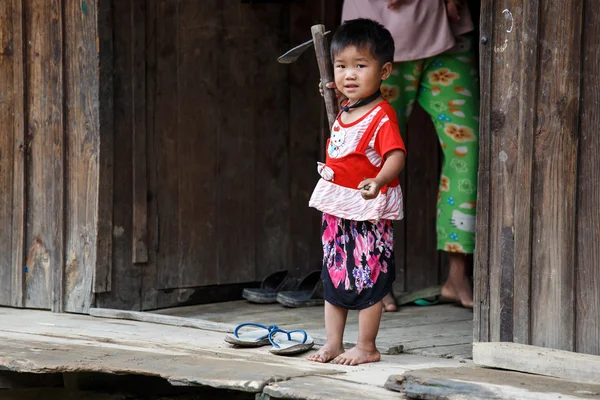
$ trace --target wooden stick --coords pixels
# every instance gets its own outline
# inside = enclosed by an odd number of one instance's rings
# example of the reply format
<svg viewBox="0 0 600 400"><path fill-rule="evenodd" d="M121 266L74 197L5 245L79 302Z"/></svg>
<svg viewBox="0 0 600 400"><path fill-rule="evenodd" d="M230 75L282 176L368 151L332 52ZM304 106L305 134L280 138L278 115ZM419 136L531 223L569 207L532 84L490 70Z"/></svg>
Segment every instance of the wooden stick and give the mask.
<svg viewBox="0 0 600 400"><path fill-rule="evenodd" d="M328 120L330 130L334 122L337 114L337 108L335 90L326 88L326 84L334 81L333 74L333 69L331 61L329 45L327 39L324 35L325 31L325 25L314 25L311 28L317 61L320 73L321 83L323 90Z"/></svg>

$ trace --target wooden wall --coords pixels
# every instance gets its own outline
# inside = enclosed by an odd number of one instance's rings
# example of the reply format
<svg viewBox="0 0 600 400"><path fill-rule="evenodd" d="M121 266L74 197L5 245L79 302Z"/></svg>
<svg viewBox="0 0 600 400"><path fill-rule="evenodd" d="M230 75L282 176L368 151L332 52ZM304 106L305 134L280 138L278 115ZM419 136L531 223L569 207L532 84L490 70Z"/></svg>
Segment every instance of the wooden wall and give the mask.
<svg viewBox="0 0 600 400"><path fill-rule="evenodd" d="M0 123L3 128L0 133L0 305L84 312L91 306L141 310L238 296L242 285L258 281L271 272L286 267L296 278L321 266L320 214L306 205L318 177L314 164L323 156L327 125L321 99L316 88L319 73L311 50L290 66L276 63L277 57L289 48L310 38L310 26L320 22L333 29L339 22L342 1L308 0L285 3L197 0L9 0L0 4ZM411 152L403 179L406 198L406 221L397 225L398 286L403 290L414 290L443 281L445 264L435 249L435 203L439 166L435 161L438 145L429 118L418 108L405 137Z"/></svg>
<svg viewBox="0 0 600 400"><path fill-rule="evenodd" d="M96 224L99 137L98 82L98 49L96 41L98 10L95 1L65 0L8 0L0 2L0 292L0 305L36 308L50 308L56 311L81 311L92 304L92 284L96 259Z"/></svg>
<svg viewBox="0 0 600 400"><path fill-rule="evenodd" d="M596 152L600 142L597 130L600 123L599 79L600 63L600 3L594 0L578 0L567 3L547 0L483 0L481 13L482 119L476 263L475 339L481 341L508 341L600 355L600 192L599 188L600 166Z"/></svg>
<svg viewBox="0 0 600 400"><path fill-rule="evenodd" d="M103 248L106 284L96 288L98 306L132 309L149 309L197 301L215 294L215 285L228 286L256 281L283 267L297 277L320 267L322 255L319 236L320 216L306 205L318 177L313 166L323 155L326 122L321 99L315 88L319 76L313 52L308 51L293 65L276 64L277 57L291 47L310 38L310 25L323 22L331 29L339 23L342 1L307 0L285 4L256 2L247 5L239 1L132 0L112 2L112 30L105 33L107 63L112 69L112 97L102 99L107 111L113 104L114 144L100 161L109 166L107 159L114 158L113 195L100 198L100 221L112 221L98 240L113 245ZM428 117L418 111L409 145L413 154L407 171L407 220L418 228L405 235L406 225L401 223L397 232L400 289L412 290L439 283L444 275L435 245L435 203L439 166L430 159L437 156L437 141ZM416 180L424 171L430 178Z"/></svg>

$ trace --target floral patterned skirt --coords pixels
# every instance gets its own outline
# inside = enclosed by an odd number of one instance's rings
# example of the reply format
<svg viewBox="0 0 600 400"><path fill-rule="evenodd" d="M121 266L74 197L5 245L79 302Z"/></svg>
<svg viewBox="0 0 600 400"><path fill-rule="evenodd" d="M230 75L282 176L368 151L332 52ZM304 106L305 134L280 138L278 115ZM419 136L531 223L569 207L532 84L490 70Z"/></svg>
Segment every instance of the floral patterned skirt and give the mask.
<svg viewBox="0 0 600 400"><path fill-rule="evenodd" d="M336 217L329 214L323 214L322 222L323 266L321 277L324 285L324 299L333 305L347 309L353 309L360 310L371 306L382 300L384 296L390 292L395 278L395 263L393 239L393 228L391 220L382 220L376 223L365 221L354 221Z"/></svg>

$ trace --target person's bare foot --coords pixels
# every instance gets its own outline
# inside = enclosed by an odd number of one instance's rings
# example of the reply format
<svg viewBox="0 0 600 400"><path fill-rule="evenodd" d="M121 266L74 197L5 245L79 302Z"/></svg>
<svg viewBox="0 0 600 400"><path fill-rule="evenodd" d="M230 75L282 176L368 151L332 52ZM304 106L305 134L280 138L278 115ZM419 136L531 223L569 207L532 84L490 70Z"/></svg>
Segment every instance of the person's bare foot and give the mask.
<svg viewBox="0 0 600 400"><path fill-rule="evenodd" d="M367 363L376 362L380 361L380 352L375 348L367 350L362 348L357 345L351 349L339 355L330 362L334 364L354 366Z"/></svg>
<svg viewBox="0 0 600 400"><path fill-rule="evenodd" d="M452 283L454 288L457 293L461 303L465 308L473 308L473 295L470 283L468 279L465 277L462 279L456 280Z"/></svg>
<svg viewBox="0 0 600 400"><path fill-rule="evenodd" d="M461 301L453 286L450 281L450 279L448 279L443 285L441 290L441 294L442 298L455 302L459 302Z"/></svg>
<svg viewBox="0 0 600 400"><path fill-rule="evenodd" d="M467 268L466 262L467 260L464 255L456 253L449 253L450 265L450 269L448 277L441 290L441 296L446 299L461 303L466 308L473 308L473 295L470 282L466 272Z"/></svg>
<svg viewBox="0 0 600 400"><path fill-rule="evenodd" d="M345 350L342 345L333 345L326 342L324 346L315 353L307 357L307 360L322 363L326 363L334 359L344 352Z"/></svg>
<svg viewBox="0 0 600 400"><path fill-rule="evenodd" d="M390 292L383 298L382 303L382 311L385 312L395 312L398 310L395 298L392 292Z"/></svg>

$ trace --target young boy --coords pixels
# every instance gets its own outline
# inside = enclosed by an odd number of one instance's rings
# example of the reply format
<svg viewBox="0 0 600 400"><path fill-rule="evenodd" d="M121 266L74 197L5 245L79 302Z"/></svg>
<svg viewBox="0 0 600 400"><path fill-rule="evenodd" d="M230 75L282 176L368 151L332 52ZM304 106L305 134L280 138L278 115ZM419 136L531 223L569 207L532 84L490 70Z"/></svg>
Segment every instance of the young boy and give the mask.
<svg viewBox="0 0 600 400"><path fill-rule="evenodd" d="M328 142L326 163L318 166L321 177L310 199L310 205L323 212L322 241L324 254L322 275L324 290L327 342L319 351L307 358L312 361L351 365L380 361L380 355L375 343L381 317L382 300L391 290L395 275L394 250L392 220L402 219L402 195L397 176L403 167L405 159L405 147L400 135L395 110L381 97L380 84L391 74L394 51L394 42L389 32L380 23L367 19L356 19L343 23L332 38L331 49L336 87L346 99L342 103L340 112L332 128L331 137ZM359 335L357 345L346 353L343 347L343 336L347 314L350 309L359 310Z"/></svg>

